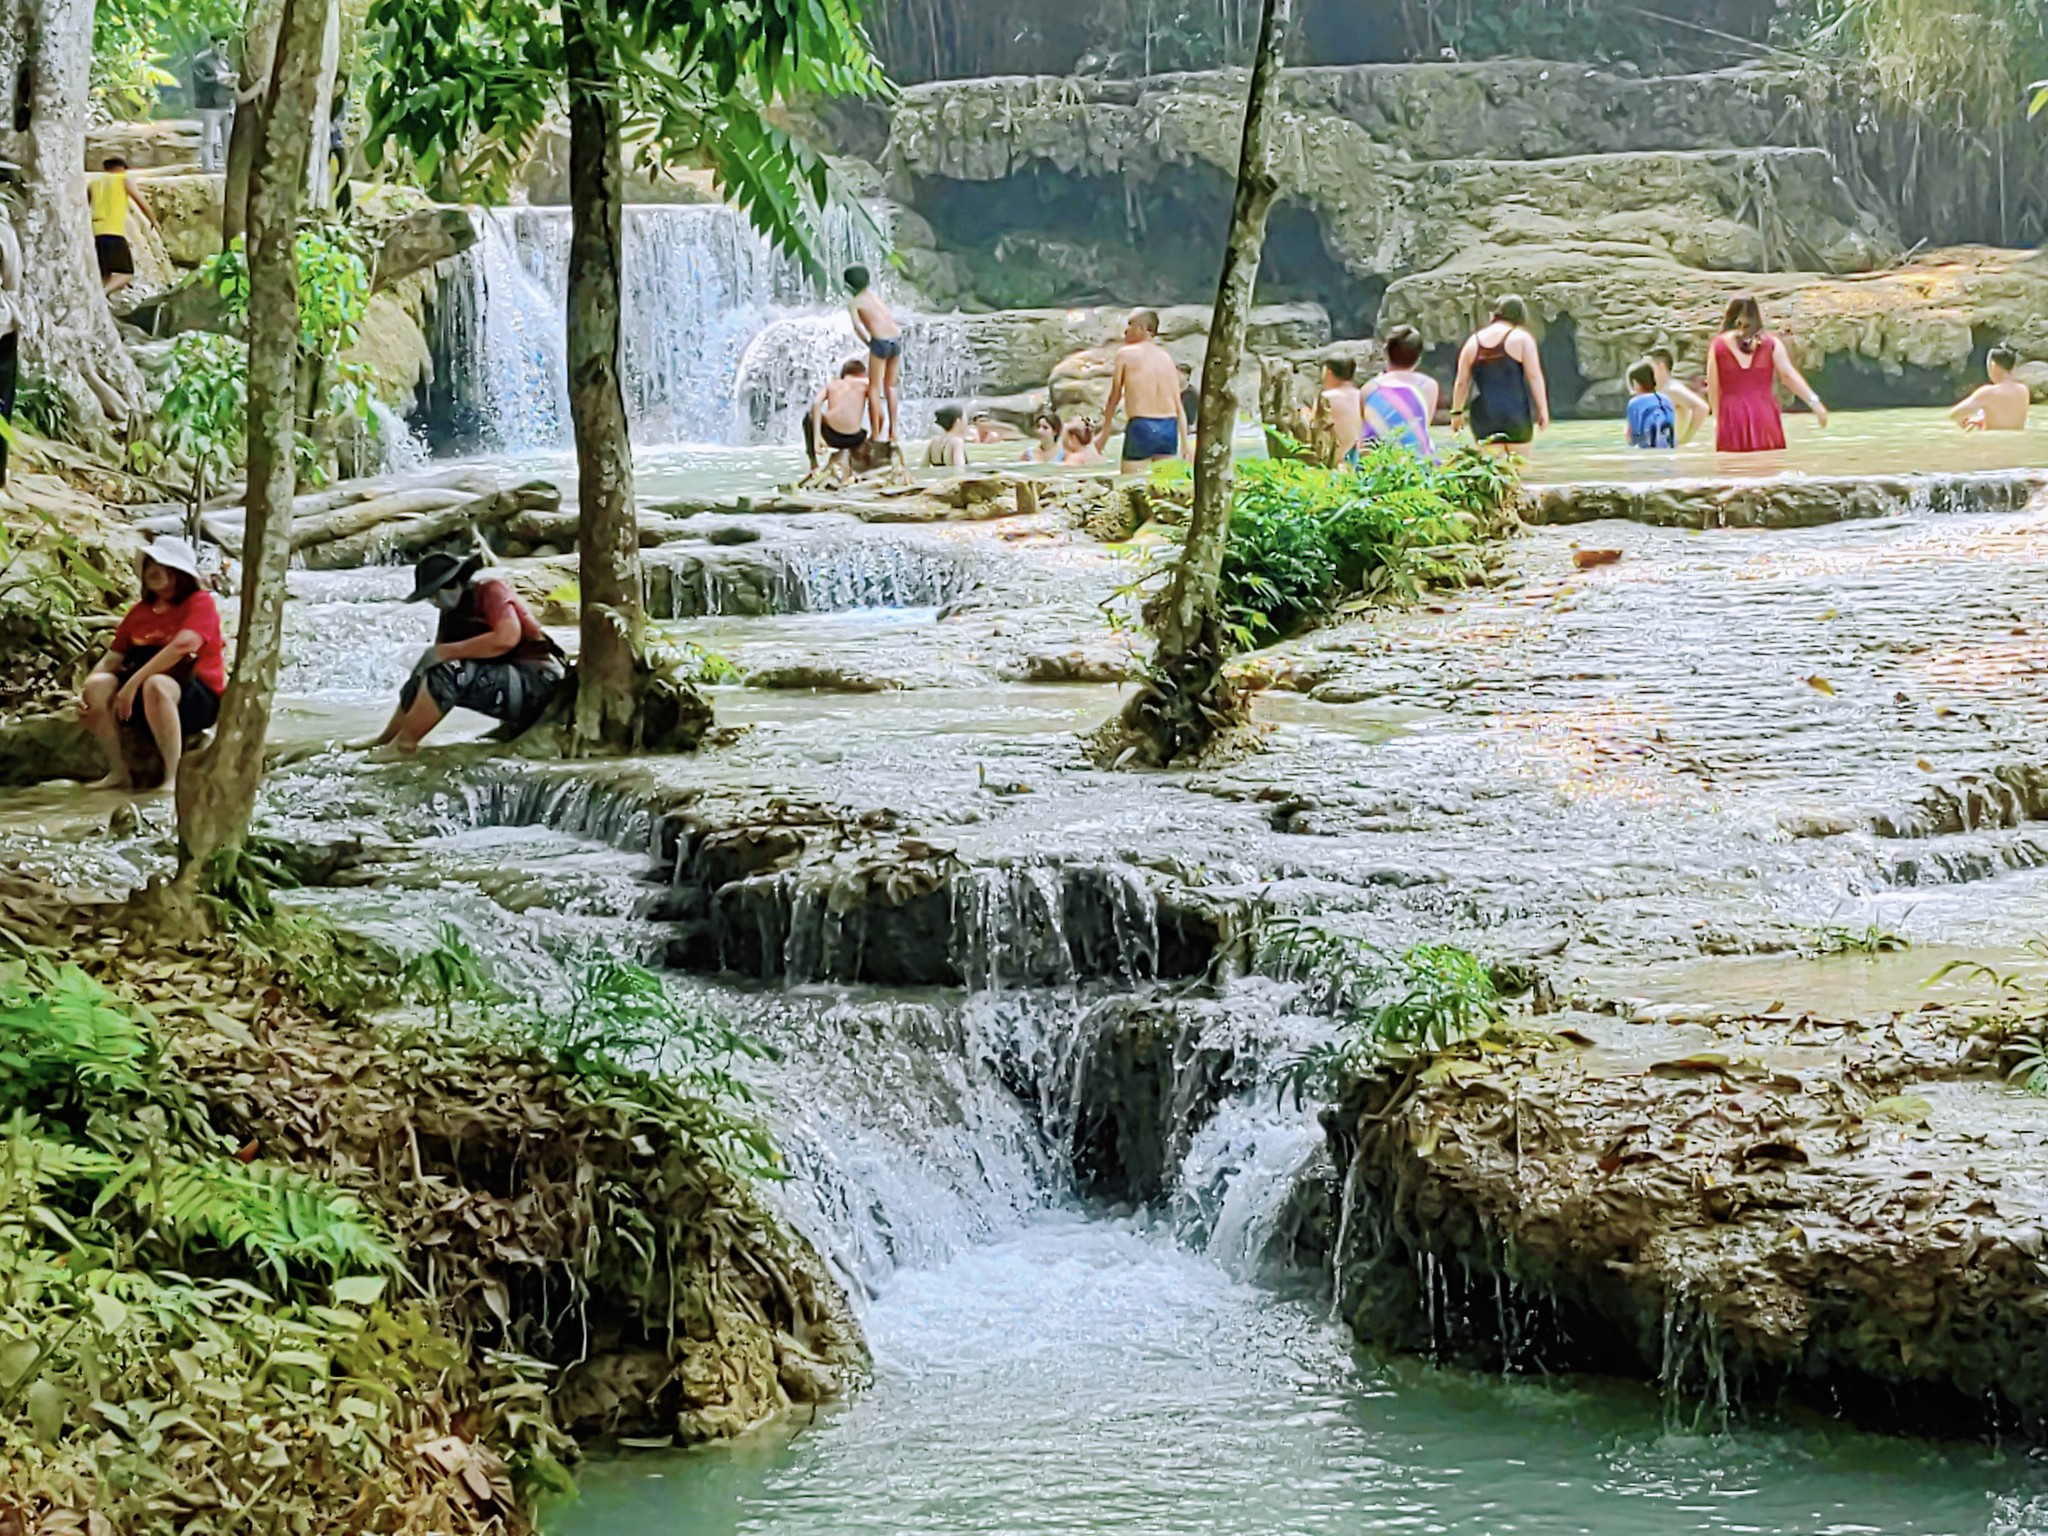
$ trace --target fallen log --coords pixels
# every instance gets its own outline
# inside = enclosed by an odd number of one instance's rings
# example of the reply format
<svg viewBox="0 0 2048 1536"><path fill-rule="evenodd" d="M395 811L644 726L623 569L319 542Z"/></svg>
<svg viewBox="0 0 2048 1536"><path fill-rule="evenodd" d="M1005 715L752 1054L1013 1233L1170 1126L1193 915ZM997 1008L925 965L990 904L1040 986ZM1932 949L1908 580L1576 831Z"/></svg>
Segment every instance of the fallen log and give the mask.
<svg viewBox="0 0 2048 1536"><path fill-rule="evenodd" d="M365 533L386 523L443 510L478 499L474 494L454 489L414 489L347 505L319 515L294 518L291 546L296 551L312 546Z"/></svg>
<svg viewBox="0 0 2048 1536"><path fill-rule="evenodd" d="M389 521L359 533L310 546L301 553L307 567L316 570L348 569L373 564L408 562L441 547L475 545L493 530L522 512L548 510L559 506L560 490L544 482L532 483L397 521Z"/></svg>
<svg viewBox="0 0 2048 1536"><path fill-rule="evenodd" d="M440 491L469 496L491 495L503 487L502 478L491 470L468 466L429 472L369 477L339 482L299 496L293 502L295 531L297 522L321 518L346 508L406 493ZM201 532L233 558L241 558L245 529L245 510L239 503L210 508L201 516Z"/></svg>

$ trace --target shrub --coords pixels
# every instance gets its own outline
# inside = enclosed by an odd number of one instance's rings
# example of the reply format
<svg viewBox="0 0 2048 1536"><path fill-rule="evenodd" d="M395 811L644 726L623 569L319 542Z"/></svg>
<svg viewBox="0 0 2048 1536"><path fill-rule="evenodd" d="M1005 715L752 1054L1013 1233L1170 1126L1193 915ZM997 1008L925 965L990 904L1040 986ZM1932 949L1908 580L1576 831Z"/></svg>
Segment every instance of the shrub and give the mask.
<svg viewBox="0 0 2048 1536"><path fill-rule="evenodd" d="M1515 472L1500 459L1465 450L1438 464L1426 463L1398 445L1378 445L1357 469L1332 471L1282 458L1248 460L1237 467L1230 538L1221 576L1225 623L1239 649L1272 643L1328 617L1350 601L1412 601L1428 588L1471 584L1484 576L1483 542L1505 530L1516 485Z"/></svg>

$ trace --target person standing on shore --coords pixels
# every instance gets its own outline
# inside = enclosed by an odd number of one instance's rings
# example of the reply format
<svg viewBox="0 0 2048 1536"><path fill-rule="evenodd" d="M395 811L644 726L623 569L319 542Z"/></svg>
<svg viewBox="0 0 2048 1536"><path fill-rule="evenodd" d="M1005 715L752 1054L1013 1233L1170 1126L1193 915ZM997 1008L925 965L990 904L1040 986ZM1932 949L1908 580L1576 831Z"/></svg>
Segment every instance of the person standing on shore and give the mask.
<svg viewBox="0 0 2048 1536"><path fill-rule="evenodd" d="M1551 422L1547 385L1536 340L1527 327L1527 306L1521 297L1507 294L1496 302L1491 320L1466 342L1460 353L1450 419L1454 430L1468 421L1474 437L1480 444L1526 445Z"/></svg>
<svg viewBox="0 0 2048 1536"><path fill-rule="evenodd" d="M1099 450L1107 443L1118 407L1125 409L1126 421L1121 470L1133 475L1159 461L1182 457L1191 451L1179 366L1157 339L1160 321L1155 311L1138 308L1127 317L1123 345L1118 351L1103 420L1093 444Z"/></svg>
<svg viewBox="0 0 2048 1536"><path fill-rule="evenodd" d="M228 58L228 46L224 38L215 37L193 58L190 68L192 103L201 125L200 147L201 169L209 173L224 172L235 103L236 77Z"/></svg>
<svg viewBox="0 0 2048 1536"><path fill-rule="evenodd" d="M13 225L21 207L16 192L21 180L19 170L11 164L0 163L0 428L12 427L17 393L24 276L21 248ZM0 491L5 489L9 443L4 432L0 431Z"/></svg>
<svg viewBox="0 0 2048 1536"><path fill-rule="evenodd" d="M900 380L902 333L888 306L873 289L868 268L857 264L845 270L844 280L852 296L849 307L856 335L867 345L872 361L869 382L869 431L878 442L896 443L900 427Z"/></svg>
<svg viewBox="0 0 2048 1536"><path fill-rule="evenodd" d="M1723 453L1743 453L1784 450L1786 442L1782 413L1775 391L1779 383L1809 405L1819 426L1825 429L1830 419L1826 408L1778 338L1765 330L1759 304L1752 294L1733 298L1725 312L1722 330L1711 346L1708 369L1708 401L1717 423L1716 448Z"/></svg>

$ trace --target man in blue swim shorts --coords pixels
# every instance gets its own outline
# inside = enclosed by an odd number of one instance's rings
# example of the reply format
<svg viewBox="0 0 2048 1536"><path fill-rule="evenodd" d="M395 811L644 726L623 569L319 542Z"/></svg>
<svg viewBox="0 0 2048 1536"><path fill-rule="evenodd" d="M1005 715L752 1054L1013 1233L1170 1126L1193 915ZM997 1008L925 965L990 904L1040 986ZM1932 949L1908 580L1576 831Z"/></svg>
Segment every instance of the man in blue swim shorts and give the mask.
<svg viewBox="0 0 2048 1536"><path fill-rule="evenodd" d="M868 269L856 264L846 269L843 278L852 296L849 307L855 333L866 345L873 360L869 389L869 431L876 441L894 443L899 438L901 405L900 390L902 331L888 306L874 290Z"/></svg>
<svg viewBox="0 0 2048 1536"><path fill-rule="evenodd" d="M1106 444L1118 406L1125 408L1126 424L1121 469L1127 475L1148 469L1154 462L1184 456L1190 445L1179 366L1157 339L1160 321L1154 310L1134 310L1126 320L1125 344L1119 350L1097 445Z"/></svg>

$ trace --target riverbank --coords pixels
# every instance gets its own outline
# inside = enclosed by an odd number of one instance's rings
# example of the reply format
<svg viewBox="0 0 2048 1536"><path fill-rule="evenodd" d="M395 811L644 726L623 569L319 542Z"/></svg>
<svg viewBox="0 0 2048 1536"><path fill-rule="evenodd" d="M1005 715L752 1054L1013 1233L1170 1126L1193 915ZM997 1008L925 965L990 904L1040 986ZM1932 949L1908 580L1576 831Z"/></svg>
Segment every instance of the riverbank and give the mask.
<svg viewBox="0 0 2048 1536"><path fill-rule="evenodd" d="M0 1331L16 1411L0 1421L0 1509L23 1531L105 1518L124 1530L190 1531L287 1514L305 1531L528 1530L538 1500L565 1487L580 1439L627 1436L673 1445L740 1435L839 1395L863 1360L858 1330L813 1253L761 1205L751 1186L777 1159L723 1065L744 1043L716 1019L684 1014L649 972L592 959L560 1009L516 1003L484 982L459 942L407 956L378 951L305 917L267 917L216 943L153 940L118 909L69 907L53 889L11 876L5 891L6 932L26 956L0 969L0 1033L8 1041L10 1125L7 1282ZM636 1049L657 1051L661 1076L628 1063Z"/></svg>

